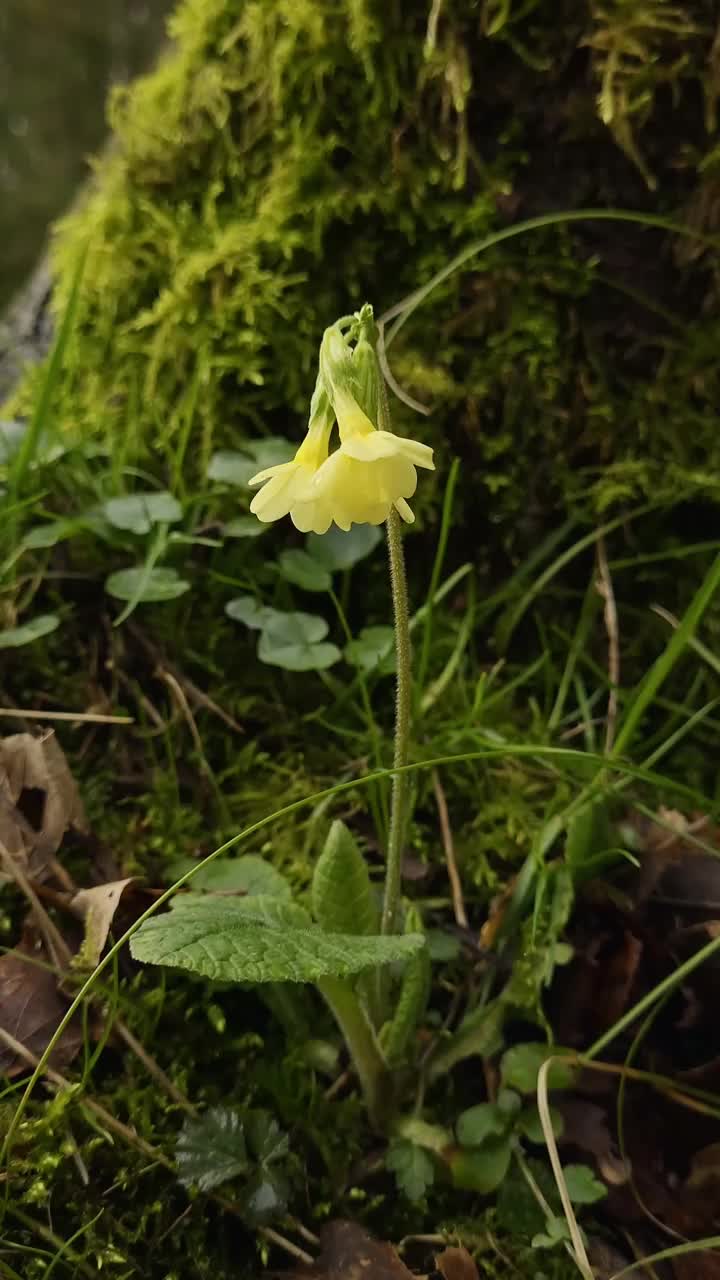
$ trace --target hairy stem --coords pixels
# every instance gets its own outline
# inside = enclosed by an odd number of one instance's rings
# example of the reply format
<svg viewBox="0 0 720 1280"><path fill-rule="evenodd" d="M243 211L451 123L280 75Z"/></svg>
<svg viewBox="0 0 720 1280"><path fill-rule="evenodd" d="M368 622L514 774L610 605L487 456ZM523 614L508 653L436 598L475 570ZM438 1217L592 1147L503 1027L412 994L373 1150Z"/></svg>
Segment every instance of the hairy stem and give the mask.
<svg viewBox="0 0 720 1280"><path fill-rule="evenodd" d="M394 752L393 766L395 770L403 769L408 763L412 694L411 655L407 587L399 517L394 508L387 519L387 532L394 615L395 643L397 665ZM400 897L402 849L406 825L410 778L408 774L395 772L393 776L391 808L381 929L382 935L397 932Z"/></svg>

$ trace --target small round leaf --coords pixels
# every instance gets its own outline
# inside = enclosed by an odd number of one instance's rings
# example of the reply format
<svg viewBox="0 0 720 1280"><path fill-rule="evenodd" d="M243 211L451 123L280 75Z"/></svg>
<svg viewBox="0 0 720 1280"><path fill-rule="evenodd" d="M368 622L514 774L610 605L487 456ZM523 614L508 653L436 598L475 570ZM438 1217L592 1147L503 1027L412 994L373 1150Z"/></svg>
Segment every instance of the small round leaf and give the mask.
<svg viewBox="0 0 720 1280"><path fill-rule="evenodd" d="M165 602L181 597L189 588L190 584L185 580L180 578L175 570L166 568L154 568L149 571L143 566L115 572L106 580L105 587L108 593L118 599L125 601L134 601L138 603Z"/></svg>

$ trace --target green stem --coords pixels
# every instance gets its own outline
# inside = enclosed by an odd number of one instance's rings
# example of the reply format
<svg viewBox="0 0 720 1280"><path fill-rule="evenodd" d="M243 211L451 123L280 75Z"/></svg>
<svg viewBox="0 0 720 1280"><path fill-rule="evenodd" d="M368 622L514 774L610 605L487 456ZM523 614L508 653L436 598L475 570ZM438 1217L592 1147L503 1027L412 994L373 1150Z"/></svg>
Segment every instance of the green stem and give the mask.
<svg viewBox="0 0 720 1280"><path fill-rule="evenodd" d="M340 979L333 977L325 977L315 982L330 1009L343 1035L361 1086L370 1122L374 1130L382 1133L392 1101L387 1066L380 1049L373 1028L365 1011L349 985Z"/></svg>
<svg viewBox="0 0 720 1280"><path fill-rule="evenodd" d="M382 935L397 932L400 897L402 850L407 814L408 798L411 781L408 772L400 772L408 763L412 693L411 652L407 587L399 518L394 508L387 519L387 532L394 615L396 662L397 660L395 729L391 809L381 930Z"/></svg>

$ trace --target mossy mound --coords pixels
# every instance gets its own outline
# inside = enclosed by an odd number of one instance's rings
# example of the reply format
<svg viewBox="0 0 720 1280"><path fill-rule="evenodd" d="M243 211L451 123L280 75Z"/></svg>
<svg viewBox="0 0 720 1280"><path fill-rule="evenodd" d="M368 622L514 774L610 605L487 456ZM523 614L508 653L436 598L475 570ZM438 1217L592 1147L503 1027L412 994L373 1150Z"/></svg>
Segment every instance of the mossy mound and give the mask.
<svg viewBox="0 0 720 1280"><path fill-rule="evenodd" d="M669 215L707 233L718 223L720 149L714 141L718 77L712 0L670 7L633 0L552 4L352 0L184 0L171 24L175 48L151 75L115 95L109 112L116 142L82 208L60 226L56 247L59 307L66 300L79 253L88 246L75 339L58 409L65 425L124 443L125 462L156 449L172 476L191 463L201 475L212 448L245 432L302 431L320 334L327 323L370 298L379 312L425 281L471 240L528 216L563 208L620 206ZM570 502L603 509L613 502L717 497L720 312L712 256L706 244L634 224L590 222L529 233L474 260L416 314L393 350L393 370L409 391L434 405L426 427L402 405L397 417L465 458L476 477L489 522L504 524L517 546Z"/></svg>

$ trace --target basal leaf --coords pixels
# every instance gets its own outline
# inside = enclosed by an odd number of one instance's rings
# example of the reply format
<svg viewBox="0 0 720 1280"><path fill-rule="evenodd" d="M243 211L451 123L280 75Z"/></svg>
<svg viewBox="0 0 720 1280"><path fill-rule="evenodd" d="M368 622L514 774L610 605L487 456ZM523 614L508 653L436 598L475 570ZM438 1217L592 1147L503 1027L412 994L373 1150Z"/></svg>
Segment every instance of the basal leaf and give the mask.
<svg viewBox="0 0 720 1280"><path fill-rule="evenodd" d="M367 672L379 669L384 673L390 673L395 669L394 644L394 629L389 626L372 626L363 628L358 637L347 644L344 651L344 655L349 664Z"/></svg>
<svg viewBox="0 0 720 1280"><path fill-rule="evenodd" d="M189 590L190 584L179 576L173 568L155 568L148 570L144 565L129 569L118 571L109 576L105 583L105 588L109 594L122 601L135 601L139 603L164 602L176 599Z"/></svg>
<svg viewBox="0 0 720 1280"><path fill-rule="evenodd" d="M501 1060L501 1080L505 1087L515 1089L521 1093L534 1093L537 1087L537 1080L540 1067L550 1057L555 1057L557 1051L544 1044L536 1042L517 1044L506 1051ZM548 1085L550 1089L565 1088L572 1084L574 1074L571 1066L556 1059L549 1071Z"/></svg>
<svg viewBox="0 0 720 1280"><path fill-rule="evenodd" d="M289 884L270 862L256 855L250 854L237 857L224 857L215 861L195 875L190 883L192 890L257 895L261 894L286 899L290 899L291 891ZM190 870L195 863L192 859L184 858L171 863L168 869L168 880L176 879Z"/></svg>
<svg viewBox="0 0 720 1280"><path fill-rule="evenodd" d="M310 534L306 543L307 551L330 571L349 569L368 555L375 548L382 537L380 529L375 526L364 524L353 524L348 532L341 530L334 525L324 535Z"/></svg>
<svg viewBox="0 0 720 1280"><path fill-rule="evenodd" d="M282 928L287 925L303 930L312 924L309 914L302 906L284 898L263 893L241 897L221 897L202 892L185 891L177 893L169 905L175 913L191 910L197 915L205 911L212 916L218 908L231 918L260 925Z"/></svg>
<svg viewBox="0 0 720 1280"><path fill-rule="evenodd" d="M450 1163L453 1181L457 1187L478 1192L485 1195L495 1190L502 1183L510 1164L512 1149L510 1134L488 1137L481 1147L458 1150L451 1158Z"/></svg>
<svg viewBox="0 0 720 1280"><path fill-rule="evenodd" d="M182 507L169 491L150 492L119 496L108 500L102 505L102 513L113 527L129 531L141 535L147 533L156 523L171 523L182 519Z"/></svg>
<svg viewBox="0 0 720 1280"><path fill-rule="evenodd" d="M14 648L21 647L55 631L60 624L60 618L55 615L39 615L33 619L16 627L0 631L0 649Z"/></svg>
<svg viewBox="0 0 720 1280"><path fill-rule="evenodd" d="M239 516L228 522L223 527L223 533L226 537L245 538L253 539L258 537L269 528L269 525L258 520L256 516L250 514Z"/></svg>
<svg viewBox="0 0 720 1280"><path fill-rule="evenodd" d="M425 941L420 935L365 937L326 933L317 925L302 926L282 922L278 913L271 924L247 909L257 898L227 900L213 899L197 901L197 894L194 902L183 902L181 897L176 909L164 915L149 919L131 939L131 951L136 960L186 969L215 980L257 983L290 981L311 982L329 976L343 977L357 974L367 969L401 960L419 949ZM269 918L271 902L275 913L280 906L288 913L293 905L265 898L263 909Z"/></svg>
<svg viewBox="0 0 720 1280"><path fill-rule="evenodd" d="M330 590L332 586L332 578L330 572L312 556L300 549L290 549L282 552L279 558L278 567L283 578L305 590L316 592L325 592Z"/></svg>
<svg viewBox="0 0 720 1280"><path fill-rule="evenodd" d="M230 600L225 606L225 613L234 620L241 622L251 630L261 630L277 612L270 607L260 604L253 596L245 595Z"/></svg>
<svg viewBox="0 0 720 1280"><path fill-rule="evenodd" d="M563 1172L568 1193L573 1204L585 1205L594 1203L607 1195L607 1187L596 1178L591 1168L587 1166L578 1164L573 1164L564 1167Z"/></svg>
<svg viewBox="0 0 720 1280"><path fill-rule="evenodd" d="M249 1169L242 1118L237 1112L229 1108L217 1106L200 1116L187 1117L176 1144L176 1161L179 1181L186 1186L195 1186L206 1192Z"/></svg>
<svg viewBox="0 0 720 1280"><path fill-rule="evenodd" d="M261 468L256 459L236 451L226 450L214 452L211 457L207 471L207 478L217 482L242 487L246 487L251 479Z"/></svg>
<svg viewBox="0 0 720 1280"><path fill-rule="evenodd" d="M353 835L342 821L336 819L332 824L314 871L312 883L312 908L315 919L326 932L368 935L375 933L378 927L378 912L366 864Z"/></svg>
<svg viewBox="0 0 720 1280"><path fill-rule="evenodd" d="M258 656L264 663L293 671L324 670L335 664L341 657L340 651L334 644L323 642L329 627L323 618L300 612L276 613L263 627L258 648Z"/></svg>
<svg viewBox="0 0 720 1280"><path fill-rule="evenodd" d="M480 1147L488 1138L502 1136L511 1128L513 1117L496 1103L486 1102L474 1106L465 1111L457 1119L456 1130L459 1143L465 1147Z"/></svg>

